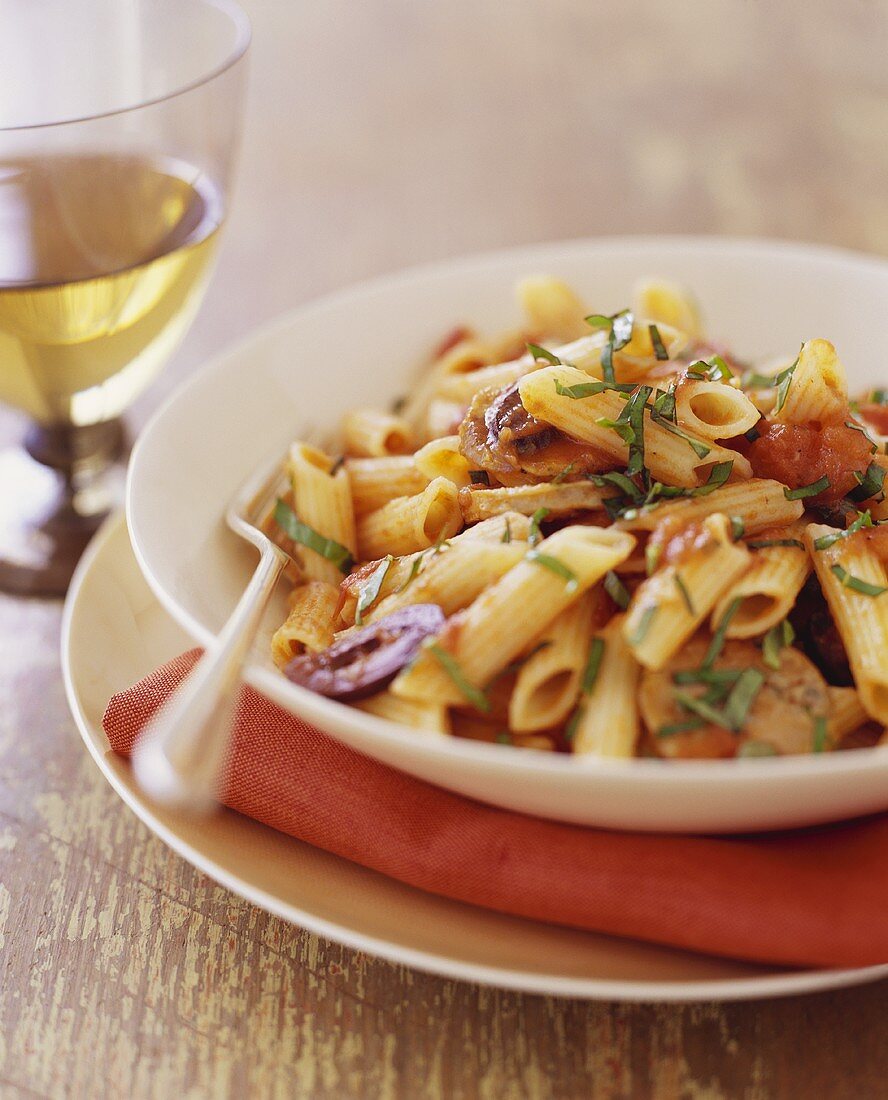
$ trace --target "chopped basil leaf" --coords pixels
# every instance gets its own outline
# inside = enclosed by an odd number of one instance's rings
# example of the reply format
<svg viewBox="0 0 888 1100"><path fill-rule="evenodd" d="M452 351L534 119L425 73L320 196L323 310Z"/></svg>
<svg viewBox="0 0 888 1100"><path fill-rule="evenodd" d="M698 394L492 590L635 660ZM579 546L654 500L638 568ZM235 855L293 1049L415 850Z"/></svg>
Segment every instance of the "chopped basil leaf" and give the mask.
<svg viewBox="0 0 888 1100"><path fill-rule="evenodd" d="M742 597L736 597L727 608L712 638L702 663L702 669L709 669L722 651L725 640L726 632L734 615L742 602Z"/></svg>
<svg viewBox="0 0 888 1100"><path fill-rule="evenodd" d="M469 681L465 676L457 660L437 643L428 646L428 652L432 654L466 700L479 711L487 713L491 710L490 703L483 691Z"/></svg>
<svg viewBox="0 0 888 1100"><path fill-rule="evenodd" d="M611 328L613 318L611 316L598 314L593 314L585 317L585 321L593 328Z"/></svg>
<svg viewBox="0 0 888 1100"><path fill-rule="evenodd" d="M869 403L881 405L888 404L888 390L884 389L874 389L867 395L865 400Z"/></svg>
<svg viewBox="0 0 888 1100"><path fill-rule="evenodd" d="M682 670L672 674L672 681L677 684L697 684L701 683L716 686L733 685L742 673L742 669L699 669Z"/></svg>
<svg viewBox="0 0 888 1100"><path fill-rule="evenodd" d="M553 365L563 365L561 360L558 356L546 349L538 345L529 342L526 346L528 352L532 355L535 360L541 359Z"/></svg>
<svg viewBox="0 0 888 1100"><path fill-rule="evenodd" d="M581 383L571 386L564 386L560 380L555 379L555 390L558 395L567 397L576 400L596 395L607 390L615 390L619 392L630 393L636 388L631 384L618 384L613 382L609 383L597 380L585 383Z"/></svg>
<svg viewBox="0 0 888 1100"><path fill-rule="evenodd" d="M411 583L419 573L423 563L425 555L428 551L422 551L415 556L412 562L410 571L405 581L398 589L398 593L403 592Z"/></svg>
<svg viewBox="0 0 888 1100"><path fill-rule="evenodd" d="M566 590L571 593L578 588L578 578L572 570L557 558L540 552L536 550L530 550L525 556L525 560L543 567L565 579L567 583Z"/></svg>
<svg viewBox="0 0 888 1100"><path fill-rule="evenodd" d="M747 547L754 549L761 549L771 547L794 547L804 550L804 545L802 541L794 538L774 538L776 539L748 540L746 543Z"/></svg>
<svg viewBox="0 0 888 1100"><path fill-rule="evenodd" d="M649 541L645 548L645 562L647 575L651 576L657 569L662 552L663 545Z"/></svg>
<svg viewBox="0 0 888 1100"><path fill-rule="evenodd" d="M793 364L777 374L774 380L777 386L777 397L774 409L774 413L779 413L783 407L787 398L789 389L794 372L799 362L799 356Z"/></svg>
<svg viewBox="0 0 888 1100"><path fill-rule="evenodd" d="M875 496L882 491L886 472L884 468L875 463L871 463L867 469L865 475L861 475L858 471L854 471L854 476L858 483L858 487L847 494L852 501L862 501Z"/></svg>
<svg viewBox="0 0 888 1100"><path fill-rule="evenodd" d="M699 717L692 717L687 719L673 723L667 724L659 728L656 733L657 738L673 736L680 733L691 732L704 726L706 723L704 719Z"/></svg>
<svg viewBox="0 0 888 1100"><path fill-rule="evenodd" d="M574 737L580 721L584 713L584 708L578 706L574 711L564 729L564 736L567 741L571 741Z"/></svg>
<svg viewBox="0 0 888 1100"><path fill-rule="evenodd" d="M777 755L776 749L769 742L756 740L748 740L741 745L737 753L737 757L742 758L748 758L769 757Z"/></svg>
<svg viewBox="0 0 888 1100"><path fill-rule="evenodd" d="M877 597L888 591L888 586L876 585L852 575L839 564L833 564L830 571L838 578L843 586L870 597Z"/></svg>
<svg viewBox="0 0 888 1100"><path fill-rule="evenodd" d="M724 706L724 714L728 727L735 732L742 730L749 712L765 680L765 675L756 668L747 668L741 674L731 691Z"/></svg>
<svg viewBox="0 0 888 1100"><path fill-rule="evenodd" d="M576 465L576 462L571 462L560 471L552 480L551 484L558 484L564 481L569 474L572 473Z"/></svg>
<svg viewBox="0 0 888 1100"><path fill-rule="evenodd" d="M483 470L469 470L470 482L474 485L480 484L481 485L490 486L490 481L488 473Z"/></svg>
<svg viewBox="0 0 888 1100"><path fill-rule="evenodd" d="M812 740L812 753L821 753L826 750L828 738L828 728L827 719L824 715L819 715L814 718L814 726Z"/></svg>
<svg viewBox="0 0 888 1100"><path fill-rule="evenodd" d="M675 701L685 710L694 713L706 721L719 726L726 726L726 721L721 710L710 703L703 697L698 697L682 692L675 692Z"/></svg>
<svg viewBox="0 0 888 1100"><path fill-rule="evenodd" d="M731 530L731 535L734 542L738 541L745 533L745 524L741 516L730 516Z"/></svg>
<svg viewBox="0 0 888 1100"><path fill-rule="evenodd" d="M602 350L600 360L602 371L602 376L605 384L609 386L615 385L615 378L613 364L613 355L614 347L612 339Z"/></svg>
<svg viewBox="0 0 888 1100"><path fill-rule="evenodd" d="M391 404L391 411L393 415L400 415L407 403L407 395L401 395L393 400Z"/></svg>
<svg viewBox="0 0 888 1100"><path fill-rule="evenodd" d="M688 613L692 616L696 615L695 608L690 594L684 581L679 572L674 573L674 582L681 595Z"/></svg>
<svg viewBox="0 0 888 1100"><path fill-rule="evenodd" d="M371 574L361 588L356 607L355 624L359 626L363 624L363 614L373 603L377 598L384 579L393 561L393 555L388 555L385 559L381 560L377 567Z"/></svg>
<svg viewBox="0 0 888 1100"><path fill-rule="evenodd" d="M334 476L338 473L339 469L343 467L345 462L345 455L340 455L332 464L328 472L330 476Z"/></svg>
<svg viewBox="0 0 888 1100"><path fill-rule="evenodd" d="M501 540L502 543L509 543L512 541L512 537L511 530L508 518L506 518L504 524L504 531Z"/></svg>
<svg viewBox="0 0 888 1100"><path fill-rule="evenodd" d="M685 373L687 378L694 380L707 380L707 374L688 368Z"/></svg>
<svg viewBox="0 0 888 1100"><path fill-rule="evenodd" d="M766 376L753 371L748 371L741 376L741 388L746 389L756 389L773 388L777 383L777 376Z"/></svg>
<svg viewBox="0 0 888 1100"><path fill-rule="evenodd" d="M512 743L511 735L508 731L502 730L497 733L495 739L496 743L508 745Z"/></svg>
<svg viewBox="0 0 888 1100"><path fill-rule="evenodd" d="M775 670L779 670L781 666L780 655L780 650L785 647L791 645L795 637L795 632L789 620L785 618L782 622L768 630L763 639L762 648L764 664Z"/></svg>
<svg viewBox="0 0 888 1100"><path fill-rule="evenodd" d="M651 393L651 386L640 386L627 403L626 410L627 419L633 433L633 437L630 443L626 474L632 476L640 474L644 469L644 412L647 400Z"/></svg>
<svg viewBox="0 0 888 1100"><path fill-rule="evenodd" d="M816 481L807 485L792 489L784 487L784 495L787 500L798 500L818 495L830 487L830 479L825 475Z"/></svg>
<svg viewBox="0 0 888 1100"><path fill-rule="evenodd" d="M878 447L876 443L869 434L863 425L850 420L846 420L843 425L852 430L857 431L864 436L871 448L871 453L877 453Z"/></svg>
<svg viewBox="0 0 888 1100"><path fill-rule="evenodd" d="M603 582L604 590L619 607L624 610L628 607L630 600L630 596L628 591L623 583L614 571L610 570L606 575Z"/></svg>
<svg viewBox="0 0 888 1100"><path fill-rule="evenodd" d="M644 495L630 478L621 472L614 471L601 475L594 475L592 479L593 483L600 487L610 484L621 490L624 494L637 503L643 500Z"/></svg>
<svg viewBox="0 0 888 1100"><path fill-rule="evenodd" d="M647 635L654 617L659 609L658 604L652 604L644 609L640 617L637 627L627 641L630 646L636 646L641 645Z"/></svg>
<svg viewBox="0 0 888 1100"><path fill-rule="evenodd" d="M670 388L669 390L662 392L655 398L652 415L655 414L660 417L674 422L676 417L675 397L674 388Z"/></svg>
<svg viewBox="0 0 888 1100"><path fill-rule="evenodd" d="M586 663L584 669L581 684L581 694L587 695L592 692L600 669L605 647L604 638L594 637L591 642Z"/></svg>
<svg viewBox="0 0 888 1100"><path fill-rule="evenodd" d="M652 323L648 325L649 334L654 351L656 359L661 361L665 361L669 359L668 352L663 342L657 325Z"/></svg>
<svg viewBox="0 0 888 1100"><path fill-rule="evenodd" d="M540 524L549 514L549 508L541 507L534 512L531 518L528 540L530 545L534 546L541 540L542 536L540 529Z"/></svg>
<svg viewBox="0 0 888 1100"><path fill-rule="evenodd" d="M354 563L350 550L333 540L325 537L300 520L286 502L278 498L274 512L274 519L287 536L296 542L319 554L334 565L345 575L350 571Z"/></svg>
<svg viewBox="0 0 888 1100"><path fill-rule="evenodd" d="M710 452L711 448L702 442L689 435L669 420L660 415L655 412L651 412L652 419L673 434L685 440L699 458L705 458Z"/></svg>
<svg viewBox="0 0 888 1100"><path fill-rule="evenodd" d="M714 381L721 381L733 378L733 373L728 365L720 355L715 354L705 361L707 365L709 378Z"/></svg>
<svg viewBox="0 0 888 1100"><path fill-rule="evenodd" d="M835 543L852 535L863 528L874 526L870 511L868 510L859 514L847 529L835 531L831 534L817 538L813 544L815 550L820 551L827 549Z"/></svg>
<svg viewBox="0 0 888 1100"><path fill-rule="evenodd" d="M620 417L616 419L605 417L596 418L595 423L599 426L614 430L627 445L629 445L635 442L635 433L633 428L623 417L622 412Z"/></svg>
<svg viewBox="0 0 888 1100"><path fill-rule="evenodd" d="M714 465L711 470L707 481L702 485L690 490L689 495L694 496L705 496L726 483L731 474L733 467L733 460L728 460Z"/></svg>

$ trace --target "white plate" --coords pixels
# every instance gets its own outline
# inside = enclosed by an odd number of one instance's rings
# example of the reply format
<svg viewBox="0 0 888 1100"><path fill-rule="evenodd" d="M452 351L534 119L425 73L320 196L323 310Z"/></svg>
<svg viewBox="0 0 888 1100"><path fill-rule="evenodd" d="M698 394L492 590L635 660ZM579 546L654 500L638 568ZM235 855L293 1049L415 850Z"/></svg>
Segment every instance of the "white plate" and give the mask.
<svg viewBox="0 0 888 1100"><path fill-rule="evenodd" d="M568 280L596 310L613 311L625 304L633 279L646 273L678 279L699 291L710 330L746 356L792 353L801 339L823 334L836 342L855 387L886 382L876 350L888 344L888 262L822 248L738 240L628 238L545 246L465 259L377 281L298 310L208 365L159 411L142 436L132 459L128 489L128 521L139 561L157 597L193 638L205 645L212 640L241 592L254 563L251 551L226 530L221 517L230 494L259 462L311 428L333 430L346 407L364 404L384 405L406 387L411 369L455 322L494 332L517 324L512 285L524 273L549 271ZM266 621L245 678L268 697L369 755L445 787L501 806L562 820L621 828L715 832L759 829L815 823L888 808L888 749L860 750L854 753L713 762L611 761L576 759L454 739L419 739L414 732L323 698L291 684L272 666L267 639L285 615L282 592Z"/></svg>
<svg viewBox="0 0 888 1100"><path fill-rule="evenodd" d="M81 563L69 593L63 626L62 657L68 699L88 750L119 796L160 838L194 866L263 909L345 945L442 975L552 995L599 999L672 1001L757 998L833 988L888 977L888 966L838 971L780 971L502 916L427 894L314 848L227 810L202 821L168 814L149 804L134 784L129 767L109 749L100 721L107 699L190 645L189 639L163 611L143 581L120 516L101 531Z"/></svg>

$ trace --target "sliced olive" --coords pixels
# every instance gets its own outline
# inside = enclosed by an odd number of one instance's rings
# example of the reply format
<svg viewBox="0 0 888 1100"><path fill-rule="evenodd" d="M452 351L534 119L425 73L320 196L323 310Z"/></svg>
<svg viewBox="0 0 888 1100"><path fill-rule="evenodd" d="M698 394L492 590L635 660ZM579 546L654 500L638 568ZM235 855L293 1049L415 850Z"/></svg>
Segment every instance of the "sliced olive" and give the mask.
<svg viewBox="0 0 888 1100"><path fill-rule="evenodd" d="M348 635L321 652L301 655L293 659L283 671L289 679L319 694L344 701L353 701L367 697L383 689L414 656L425 638L439 632L446 618L437 604L417 604L408 606Z"/></svg>

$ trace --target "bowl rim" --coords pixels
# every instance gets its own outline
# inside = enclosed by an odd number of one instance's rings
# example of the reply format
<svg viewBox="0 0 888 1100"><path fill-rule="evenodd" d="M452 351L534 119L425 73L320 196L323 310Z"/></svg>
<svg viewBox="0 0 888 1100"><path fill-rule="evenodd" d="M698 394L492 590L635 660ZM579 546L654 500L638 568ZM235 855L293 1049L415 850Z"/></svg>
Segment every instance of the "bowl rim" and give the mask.
<svg viewBox="0 0 888 1100"><path fill-rule="evenodd" d="M836 753L712 760L616 759L538 752L452 737L416 739L416 730L317 695L262 666L248 663L244 671L244 681L286 709L334 736L341 733L369 734L387 744L414 754L460 761L479 770L507 770L527 778L544 771L575 781L580 775L632 782L642 779L673 786L696 785L704 773L708 781L736 787L761 786L823 775L824 770L846 777L888 767L888 744ZM829 261L871 269L873 276L888 277L888 261L878 255L830 245L759 237L642 234L564 239L490 250L414 265L354 283L304 303L265 322L211 356L158 406L140 433L132 452L126 478L125 507L128 530L139 567L160 604L200 646L209 646L217 637L168 592L144 552L139 534L135 496L143 457L155 432L174 406L256 345L268 341L304 319L333 308L347 308L350 303L369 294L389 293L416 280L493 265L523 256L532 264L535 258L587 252L655 248L665 253L688 251L793 257L801 261Z"/></svg>

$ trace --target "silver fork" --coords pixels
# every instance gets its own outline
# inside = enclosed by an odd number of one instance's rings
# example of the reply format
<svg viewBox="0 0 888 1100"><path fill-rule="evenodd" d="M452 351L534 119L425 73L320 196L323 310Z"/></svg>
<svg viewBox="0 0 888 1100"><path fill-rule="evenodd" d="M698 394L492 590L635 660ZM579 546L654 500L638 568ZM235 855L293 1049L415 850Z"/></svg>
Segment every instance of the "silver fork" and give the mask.
<svg viewBox="0 0 888 1100"><path fill-rule="evenodd" d="M282 496L288 485L283 462L279 453L273 463L265 463L245 482L230 501L225 518L230 529L260 550L260 559L251 580L213 646L208 648L183 684L140 733L131 758L137 783L149 796L167 807L204 814L217 806L221 775L229 747L236 690L240 683L243 664L275 585L291 558L258 527L269 512L277 496Z"/></svg>

